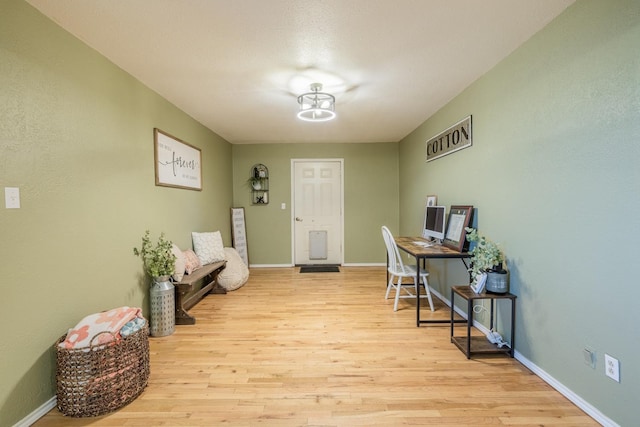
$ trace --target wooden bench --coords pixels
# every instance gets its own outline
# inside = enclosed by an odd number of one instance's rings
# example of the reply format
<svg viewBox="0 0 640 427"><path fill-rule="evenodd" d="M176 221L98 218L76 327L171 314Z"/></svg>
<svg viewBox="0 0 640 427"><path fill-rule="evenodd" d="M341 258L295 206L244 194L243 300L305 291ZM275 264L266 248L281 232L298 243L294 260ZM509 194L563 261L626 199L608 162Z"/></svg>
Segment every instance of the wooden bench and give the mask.
<svg viewBox="0 0 640 427"><path fill-rule="evenodd" d="M226 294L226 290L218 284L217 279L218 274L226 267L226 261L221 261L212 264L208 264L192 272L192 274L184 275L182 281L174 283L176 292L175 324L180 325L192 325L196 323L196 319L186 312L203 298L207 293L222 294ZM202 279L204 279L202 288L187 298L186 297L194 288L194 284Z"/></svg>

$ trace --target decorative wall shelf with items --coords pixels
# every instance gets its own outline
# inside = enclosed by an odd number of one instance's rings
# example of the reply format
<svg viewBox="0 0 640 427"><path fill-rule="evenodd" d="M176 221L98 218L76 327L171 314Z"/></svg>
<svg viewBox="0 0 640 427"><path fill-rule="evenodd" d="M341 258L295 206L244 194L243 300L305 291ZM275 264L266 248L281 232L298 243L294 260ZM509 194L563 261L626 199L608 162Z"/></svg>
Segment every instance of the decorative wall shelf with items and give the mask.
<svg viewBox="0 0 640 427"><path fill-rule="evenodd" d="M269 203L269 175L268 168L262 164L255 164L251 169L251 174L248 180L248 184L251 190L251 194L252 204L257 205L265 205Z"/></svg>

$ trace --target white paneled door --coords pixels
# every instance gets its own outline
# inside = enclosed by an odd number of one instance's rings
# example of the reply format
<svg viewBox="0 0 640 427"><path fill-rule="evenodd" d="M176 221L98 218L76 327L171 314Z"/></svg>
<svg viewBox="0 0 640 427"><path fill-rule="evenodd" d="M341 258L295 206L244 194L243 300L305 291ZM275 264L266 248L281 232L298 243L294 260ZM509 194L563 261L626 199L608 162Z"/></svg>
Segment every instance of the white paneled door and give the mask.
<svg viewBox="0 0 640 427"><path fill-rule="evenodd" d="M342 264L343 256L343 218L342 213L343 195L343 159L315 160L293 159L292 163L293 246L294 264Z"/></svg>

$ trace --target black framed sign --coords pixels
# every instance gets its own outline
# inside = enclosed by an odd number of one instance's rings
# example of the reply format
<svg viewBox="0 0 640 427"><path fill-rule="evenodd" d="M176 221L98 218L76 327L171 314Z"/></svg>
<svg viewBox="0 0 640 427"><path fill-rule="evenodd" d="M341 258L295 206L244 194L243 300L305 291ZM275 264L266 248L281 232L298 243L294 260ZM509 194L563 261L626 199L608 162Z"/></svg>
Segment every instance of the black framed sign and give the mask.
<svg viewBox="0 0 640 427"><path fill-rule="evenodd" d="M470 115L426 141L426 162L430 162L448 154L470 147L472 144L472 116Z"/></svg>
<svg viewBox="0 0 640 427"><path fill-rule="evenodd" d="M452 205L450 209L445 237L443 241L443 245L462 253L466 240L466 233L465 228L469 226L473 210L473 206L467 205Z"/></svg>

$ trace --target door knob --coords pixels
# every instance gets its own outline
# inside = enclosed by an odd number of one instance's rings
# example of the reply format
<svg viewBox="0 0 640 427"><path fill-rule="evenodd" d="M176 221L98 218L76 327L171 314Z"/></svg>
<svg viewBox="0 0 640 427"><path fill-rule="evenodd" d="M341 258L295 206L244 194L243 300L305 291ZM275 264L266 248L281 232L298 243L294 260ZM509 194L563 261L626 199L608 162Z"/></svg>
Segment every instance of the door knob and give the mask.
<svg viewBox="0 0 640 427"><path fill-rule="evenodd" d="M296 217L295 220L299 222L301 222L304 220L299 217Z"/></svg>

